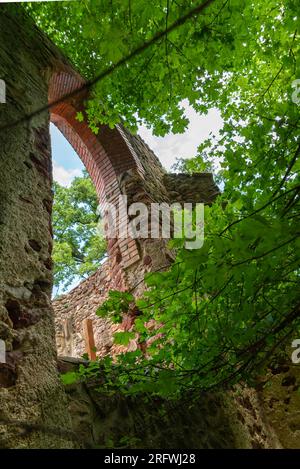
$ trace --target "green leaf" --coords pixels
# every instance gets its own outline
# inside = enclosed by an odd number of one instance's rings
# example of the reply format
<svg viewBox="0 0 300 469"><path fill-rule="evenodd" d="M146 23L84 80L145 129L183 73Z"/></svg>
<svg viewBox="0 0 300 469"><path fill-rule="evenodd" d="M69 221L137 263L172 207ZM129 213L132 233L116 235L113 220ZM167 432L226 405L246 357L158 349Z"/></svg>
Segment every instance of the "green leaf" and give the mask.
<svg viewBox="0 0 300 469"><path fill-rule="evenodd" d="M116 332L114 335L114 343L118 345L122 345L125 346L129 344L130 340L134 338L135 337L135 333L126 331L124 332Z"/></svg>

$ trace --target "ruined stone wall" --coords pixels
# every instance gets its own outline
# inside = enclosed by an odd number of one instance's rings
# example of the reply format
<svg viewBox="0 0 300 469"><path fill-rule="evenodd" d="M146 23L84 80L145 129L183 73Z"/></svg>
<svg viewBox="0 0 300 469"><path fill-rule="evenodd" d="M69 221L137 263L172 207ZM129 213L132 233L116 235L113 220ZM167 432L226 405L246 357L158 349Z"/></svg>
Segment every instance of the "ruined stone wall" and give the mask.
<svg viewBox="0 0 300 469"><path fill-rule="evenodd" d="M257 395L264 421L268 422L268 425L274 429L281 446L284 448L300 449L300 365L291 363L291 351L288 343L287 345L287 353L283 355L278 359L274 359L273 364L266 375L262 379L263 386L258 387Z"/></svg>
<svg viewBox="0 0 300 469"><path fill-rule="evenodd" d="M154 202L212 202L218 191L210 175L167 175L154 154L138 137L132 136L121 126L114 130L102 128L96 138L85 123L75 121L76 112L82 108L84 95L51 107L51 117L47 110L26 119L27 115L51 101L81 85L84 81L47 38L39 32L16 5L1 5L0 30L0 76L7 83L7 103L0 106L0 337L6 344L6 364L0 364L0 448L59 448L96 446L217 448L300 447L299 402L299 372L289 367L275 370L263 390L238 389L234 392L203 394L191 404L187 395L185 400L172 403L153 400L145 406L142 395L134 399L118 396L112 397L96 392L97 383L67 388L66 395L59 381L55 343L54 318L50 298L52 284L51 233L52 182L49 131L50 117L71 142L92 176L101 204L115 203L119 195L127 195L129 201ZM67 295L55 302L58 348L60 353L79 355L85 350L81 326L84 319L93 318L97 346L99 355L118 352L112 348L112 325L95 317L95 310L105 298L110 288L131 288L137 296L144 289L143 280L145 272L157 270L172 261L172 253L167 249L165 240L133 239L109 240L109 260L92 276ZM121 327L129 329L132 325L131 318L125 318ZM9 126L14 120L21 118L17 125Z"/></svg>
<svg viewBox="0 0 300 469"><path fill-rule="evenodd" d="M0 448L35 448L73 447L73 442L70 433L70 418L67 412L65 396L57 371L53 313L51 305L52 273L51 252L52 244L51 221L52 194L51 189L52 177L49 129L49 115L47 111L11 127L2 128L47 104L48 87L44 74L53 57L50 50L40 46L38 32L34 36L31 24L22 19L22 28L20 28L19 7L1 5L0 28L0 76L6 83L6 104L0 104L0 337L6 344L6 363L0 363Z"/></svg>
<svg viewBox="0 0 300 469"><path fill-rule="evenodd" d="M85 383L79 383L66 386L66 390L73 428L83 447L124 448L154 448L158 449L179 448L215 449L238 448L282 448L282 443L263 413L261 403L255 390L241 387L229 392L208 392L195 395L189 394L178 400L169 400L156 397L151 398L142 394L126 397L116 393L108 397L102 389L102 385L105 381L105 375L96 382L92 380ZM59 359L59 369L63 372L75 370L79 365L69 359Z"/></svg>
<svg viewBox="0 0 300 469"><path fill-rule="evenodd" d="M99 318L96 314L97 309L107 297L108 291L114 287L113 278L113 270L110 258L100 267L98 271L70 292L53 301L55 314L56 336L59 355L66 356L81 357L86 350L86 344L83 329L84 319L91 319L93 323L94 334L97 356L102 357L117 352L118 348L113 345L113 331L124 329L129 330L133 323L125 317L122 326L112 325L107 319ZM140 138L131 136L131 140L143 164L147 177L142 180L138 174L124 174L120 185L123 193L128 197L128 204L135 202L142 202L149 206L153 202L195 202L211 203L219 192L214 182L211 174L186 175L182 174L166 174L161 165L151 150ZM172 254L166 247L166 239L152 239L137 239L141 260L126 270L127 286L138 296L144 289L143 279L147 272L158 270L167 266L172 260ZM138 345L134 339L129 346L134 351Z"/></svg>
<svg viewBox="0 0 300 469"><path fill-rule="evenodd" d="M1 447L72 447L74 437L69 433L70 421L66 411L64 395L57 373L53 313L50 300L52 284L52 266L51 257L52 241L51 218L52 197L51 186L52 180L49 124L50 118L64 134L78 153L93 179L101 204L104 208L108 202L115 203L120 195L127 195L129 203L139 200L147 203L170 200L164 182L165 172L151 150L137 137L130 135L121 125L113 130L102 126L98 136L93 135L85 121L80 123L76 119L76 113L84 108L85 91L71 98L52 105L56 100L82 86L84 81L57 49L34 25L21 8L14 5L1 5L1 48L0 73L7 86L7 103L1 107L0 126L7 126L1 133L0 160L1 190L0 207L0 328L1 340L5 341L7 363L0 366L0 384L1 420L0 425ZM82 318L90 317L111 288L133 288L138 284L141 292L145 272L163 267L173 259L166 246L166 240L136 240L130 238L123 240L109 240L109 260L96 275L76 289L69 307L61 300L61 323L56 316L57 336L64 337L63 352L69 354L80 354L83 348L80 326ZM107 323L98 321L95 331L99 353L104 354L111 350L112 328ZM50 100L51 114L46 109L30 118L25 117L40 108L45 108ZM29 429L25 436L18 431L25 426ZM18 125L8 125L20 118ZM123 327L131 327L128 321ZM12 52L11 43L16 46Z"/></svg>
<svg viewBox="0 0 300 469"><path fill-rule="evenodd" d="M183 173L176 174L172 173L169 173L164 176L164 183L169 195L169 197L172 203L177 202L181 204L198 202L199 203L211 204L220 192L218 187L214 182L211 173L193 173L192 175Z"/></svg>
<svg viewBox="0 0 300 469"><path fill-rule="evenodd" d="M249 410L246 409L231 396L220 393L204 393L193 399L188 396L180 400L170 401L158 398L151 398L141 395L126 398L120 395L113 396L108 399L106 395L96 390L94 386L76 384L67 386L66 390L68 395L74 432L78 435L83 447L165 449L228 449L233 448L246 449L281 448L280 444L275 434L265 424L257 412L258 402L254 391L247 391Z"/></svg>
<svg viewBox="0 0 300 469"><path fill-rule="evenodd" d="M109 320L97 317L95 313L99 306L106 298L111 285L111 269L108 261L102 265L100 269L72 290L71 294L64 295L52 302L55 313L55 323L58 356L81 357L86 351L86 345L83 330L83 325L84 319L91 319L93 324L95 343L97 350L97 355L102 357L111 352L112 342L112 326Z"/></svg>
<svg viewBox="0 0 300 469"><path fill-rule="evenodd" d="M189 394L178 400L172 401L140 395L126 397L118 394L107 396L102 386L105 381L105 376L82 383L67 385L66 390L72 422L72 427L83 447L140 448L197 448L201 449L238 448L260 449L273 448L282 448L299 449L300 443L300 368L291 364L287 355L263 377L256 389L240 385L236 386L231 390ZM77 369L78 365L75 359L59 359L59 369L63 373Z"/></svg>

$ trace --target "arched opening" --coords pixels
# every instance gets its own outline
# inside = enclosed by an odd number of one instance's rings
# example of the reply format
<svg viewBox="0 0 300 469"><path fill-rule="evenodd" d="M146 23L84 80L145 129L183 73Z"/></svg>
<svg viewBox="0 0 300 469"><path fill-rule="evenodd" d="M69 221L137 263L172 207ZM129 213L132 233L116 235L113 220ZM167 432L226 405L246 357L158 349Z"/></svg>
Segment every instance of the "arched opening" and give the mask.
<svg viewBox="0 0 300 469"><path fill-rule="evenodd" d="M54 283L52 297L56 298L60 295L70 291L96 271L107 257L106 241L97 228L98 222L98 216L97 212L98 200L95 187L76 152L57 128L51 123L50 128L53 174L53 191L54 195L52 215L53 243L52 259L53 263Z"/></svg>
<svg viewBox="0 0 300 469"><path fill-rule="evenodd" d="M138 158L123 132L121 128L110 129L106 126L101 127L97 136L93 133L85 120L79 121L77 117L78 112L84 112L84 102L86 94L81 92L74 98L58 103L51 107L51 121L62 133L77 153L94 183L101 208L105 211L106 203L117 204L121 191L119 181L119 177L127 171L134 170L143 176L143 168ZM115 284L120 288L125 288L124 270L140 259L138 248L135 239L125 239L119 240L113 239L108 241L108 254L111 259L115 259L114 266L114 276ZM81 77L74 72L59 72L53 74L49 86L49 103L55 102L61 97L81 87L84 83Z"/></svg>
<svg viewBox="0 0 300 469"><path fill-rule="evenodd" d="M136 239L109 239L107 244L108 260L86 279L74 288L69 295L60 297L53 302L55 314L57 347L59 355L68 356L80 356L91 347L90 325L92 321L94 328L92 340L100 356L106 355L113 345L111 325L106 320L102 320L95 315L96 309L106 297L109 290L114 289L121 290L127 288L126 275L126 268L136 263L140 258ZM120 177L128 171L132 170L143 176L143 168L139 160L121 128L117 128L112 130L105 126L101 127L98 136L92 132L85 121L77 120L77 113L83 109L83 98L81 94L74 99L61 102L51 107L51 122L69 143L80 159L91 180L96 192L99 204L103 213L108 203L116 206L119 202L119 197L122 193L120 185ZM53 75L50 81L49 94L50 103L67 94L83 82L74 75L61 72Z"/></svg>

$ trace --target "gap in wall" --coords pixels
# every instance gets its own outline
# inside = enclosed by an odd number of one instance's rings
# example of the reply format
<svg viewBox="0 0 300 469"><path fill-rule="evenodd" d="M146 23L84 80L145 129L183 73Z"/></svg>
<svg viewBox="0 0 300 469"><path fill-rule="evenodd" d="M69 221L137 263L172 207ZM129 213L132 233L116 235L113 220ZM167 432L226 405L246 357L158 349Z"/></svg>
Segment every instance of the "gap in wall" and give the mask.
<svg viewBox="0 0 300 469"><path fill-rule="evenodd" d="M51 146L52 150L53 178L55 182L64 187L69 188L74 178L83 176L85 168L77 153L57 127L51 123L50 126ZM54 284L52 295L53 298L68 292L77 286L87 275L85 277L75 276L67 286L62 284L58 286ZM105 258L99 256L99 266ZM54 225L54 237L55 235L55 223Z"/></svg>

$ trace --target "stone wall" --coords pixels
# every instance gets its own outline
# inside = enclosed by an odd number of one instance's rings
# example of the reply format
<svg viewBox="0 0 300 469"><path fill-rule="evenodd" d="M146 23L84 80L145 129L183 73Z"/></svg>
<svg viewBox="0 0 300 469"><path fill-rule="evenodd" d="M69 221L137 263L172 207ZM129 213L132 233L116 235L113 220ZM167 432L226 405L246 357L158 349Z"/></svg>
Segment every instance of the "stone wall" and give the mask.
<svg viewBox="0 0 300 469"><path fill-rule="evenodd" d="M95 390L93 386L79 384L66 387L69 400L69 407L73 423L73 429L84 448L108 448L181 449L205 449L256 448L281 448L276 435L268 429L259 416L255 414L258 404L255 393L248 390L248 397L250 405L250 411L246 410L243 406L226 394L216 393L206 393L192 400L189 395L178 401L171 401L139 395L134 398L120 396L108 397Z"/></svg>
<svg viewBox="0 0 300 469"><path fill-rule="evenodd" d="M300 369L296 366L291 366L289 356L280 359L261 380L255 389L240 385L236 386L231 390L189 394L178 400L173 401L141 395L125 397L116 393L108 396L104 390L105 376L82 383L67 385L66 389L73 430L83 447L124 448L182 448L216 449L223 448L250 448L254 449L281 448L300 449ZM62 373L76 370L79 362L75 359L61 358L58 363L59 369Z"/></svg>
<svg viewBox="0 0 300 469"><path fill-rule="evenodd" d="M79 123L76 119L77 110L82 110L85 92L53 105L53 101L83 85L84 81L58 50L33 24L18 5L1 5L0 28L0 76L7 84L7 104L0 104L0 337L6 344L6 364L0 364L0 448L25 448L118 447L161 447L236 448L299 447L299 372L289 367L272 372L269 391L266 386L259 392L247 389L198 396L192 404L188 396L183 400L171 403L153 399L146 405L143 395L133 399L96 392L99 383L70 387L65 393L58 376L53 309L51 305L52 273L51 251L52 247L51 215L52 199L51 185L52 179L49 127L50 118L67 137L82 159L92 178L104 211L108 202L115 203L120 195L127 195L128 201L153 202L212 202L218 191L210 175L167 175L154 154L138 137L132 136L121 126L113 130L106 127L101 128L98 136L93 135L85 122ZM166 248L166 240L136 239L109 240L109 260L92 276L67 295L54 302L57 341L60 353L78 356L83 353L82 320L93 317L98 354L119 353L112 343L113 329L109 323L95 317L95 310L105 298L110 288L131 289L137 297L144 289L143 279L146 272L164 268L173 260L173 254ZM48 100L52 103L50 116L48 110L36 113L30 119L26 116L40 108L46 108ZM121 327L130 329L134 318L125 316Z"/></svg>
<svg viewBox="0 0 300 469"><path fill-rule="evenodd" d="M96 311L99 305L106 299L111 283L111 271L109 262L106 262L99 270L72 290L71 294L63 295L53 302L55 314L55 321L57 348L59 356L80 357L86 352L86 345L83 332L83 325L84 319L92 319L93 323L95 342L97 350L97 355L102 357L110 353L112 345L112 326L108 320L96 316Z"/></svg>
<svg viewBox="0 0 300 469"><path fill-rule="evenodd" d="M81 357L86 350L86 345L83 330L84 319L91 319L93 323L94 334L97 356L102 357L120 349L113 345L113 331L130 328L132 324L125 316L122 326L111 325L108 319L99 318L95 313L97 309L107 297L109 290L114 288L112 259L110 259L100 267L98 271L70 292L53 301L55 314L56 336L59 355L66 356ZM140 175L126 172L123 176L120 185L122 191L128 198L128 204L135 202L142 202L149 206L153 202L170 202L191 203L199 202L212 203L219 191L213 180L212 175L207 173L191 175L179 174L166 174L154 154L140 138L131 136L131 141L142 163L147 177L141 180ZM146 273L166 267L173 260L172 253L166 248L166 239L138 239L137 243L141 260L126 270L127 288L131 289L137 296L144 290L143 280ZM139 345L133 339L129 346L133 351Z"/></svg>
<svg viewBox="0 0 300 469"><path fill-rule="evenodd" d="M257 396L262 410L263 419L274 429L281 446L284 448L300 449L300 365L292 364L291 359L291 351L289 346L287 346L288 353L274 361L268 372L262 379L263 387L258 386Z"/></svg>
<svg viewBox="0 0 300 469"><path fill-rule="evenodd" d="M211 204L220 192L219 189L214 182L211 173L193 173L192 175L183 173L175 174L169 173L164 176L164 182L169 195L170 200L173 202L178 202L182 204L186 203L203 202L201 203Z"/></svg>
<svg viewBox="0 0 300 469"><path fill-rule="evenodd" d="M178 400L168 400L160 398L154 398L141 394L133 397L116 394L108 396L102 389L102 385L105 380L104 376L96 381L91 381L66 386L66 391L68 398L68 404L72 420L73 431L84 448L126 448L186 449L267 448L281 448L282 444L269 422L264 415L260 401L255 390L239 386L235 391L194 394L189 394ZM59 359L59 369L63 372L74 370L78 365L69 359Z"/></svg>
<svg viewBox="0 0 300 469"><path fill-rule="evenodd" d="M56 369L56 353L53 314L51 305L52 275L51 252L52 244L51 221L52 194L51 190L52 176L48 111L40 113L30 120L22 120L16 125L4 128L38 108L47 105L48 88L45 73L54 56L50 48L40 47L40 34L32 29L32 25L18 15L19 7L1 5L0 28L0 77L6 81L6 104L0 104L0 337L6 344L6 363L0 363L0 448L58 447L65 448L74 446L69 434L71 420L67 412L65 395Z"/></svg>
<svg viewBox="0 0 300 469"><path fill-rule="evenodd" d="M98 137L92 133L86 122L76 120L77 111L84 111L84 101L88 96L84 89L66 100L61 97L82 87L84 81L70 63L35 25L18 5L1 5L0 76L6 81L7 103L1 106L0 184L0 338L5 341L7 363L0 366L0 400L1 404L0 427L1 447L71 447L74 443L69 433L70 420L66 410L64 396L56 370L56 353L54 339L54 321L50 298L52 286L52 238L51 219L52 197L51 187L52 177L49 126L50 118L64 134L78 153L91 176L104 212L108 202L115 205L120 195L127 195L129 203L139 200L146 203L168 201L169 195L164 179L166 173L153 153L138 137L132 135L121 125L112 130L102 125ZM131 239L129 235L128 239L113 239L108 242L109 261L91 278L77 288L69 299L60 300L60 313L56 316L57 334L62 352L69 354L82 354L81 320L93 316L110 288L134 288L137 295L144 289L142 282L145 272L166 266L173 258L166 246L166 240ZM95 326L95 333L100 354L117 353L111 346L112 327L100 319ZM132 324L131 319L125 318L122 327L129 328ZM18 428L25 428L29 429L25 437ZM36 113L37 108L45 110ZM46 109L49 102L50 112Z"/></svg>

